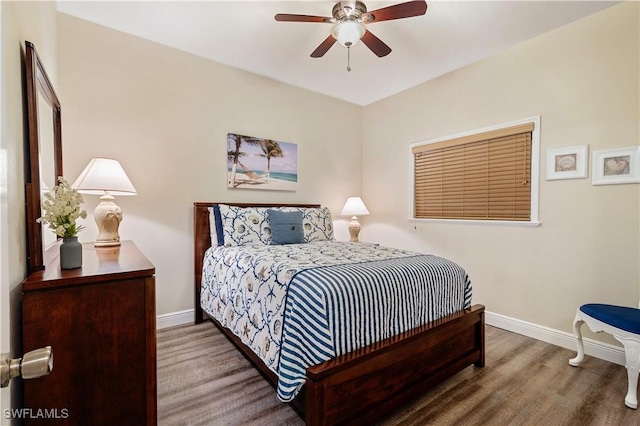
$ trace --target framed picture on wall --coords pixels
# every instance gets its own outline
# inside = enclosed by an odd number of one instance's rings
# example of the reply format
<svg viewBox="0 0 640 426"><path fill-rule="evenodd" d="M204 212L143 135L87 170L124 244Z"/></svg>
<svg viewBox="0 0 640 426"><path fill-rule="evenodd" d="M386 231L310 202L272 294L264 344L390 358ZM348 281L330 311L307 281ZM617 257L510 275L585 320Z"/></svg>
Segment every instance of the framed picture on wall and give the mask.
<svg viewBox="0 0 640 426"><path fill-rule="evenodd" d="M592 168L592 185L598 185L617 184L640 183L640 146L634 146L631 147L606 150L593 151Z"/></svg>
<svg viewBox="0 0 640 426"><path fill-rule="evenodd" d="M552 180L586 178L587 172L588 145L581 145L568 147L551 149L547 149L546 168L546 180Z"/></svg>
<svg viewBox="0 0 640 426"><path fill-rule="evenodd" d="M265 190L296 191L298 183L297 144L272 140L264 138L227 133L227 187L231 189L256 189Z"/></svg>

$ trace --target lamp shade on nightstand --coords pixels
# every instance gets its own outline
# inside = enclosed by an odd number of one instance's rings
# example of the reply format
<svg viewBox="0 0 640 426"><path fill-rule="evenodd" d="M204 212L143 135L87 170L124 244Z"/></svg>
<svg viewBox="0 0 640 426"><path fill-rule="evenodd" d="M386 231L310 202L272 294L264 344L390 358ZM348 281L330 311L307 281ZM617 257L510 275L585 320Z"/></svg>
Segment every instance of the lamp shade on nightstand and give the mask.
<svg viewBox="0 0 640 426"><path fill-rule="evenodd" d="M122 211L114 202L114 195L120 196L133 195L138 193L120 164L116 159L94 158L90 162L72 185L79 193L101 195L99 204L94 211L94 217L99 231L95 246L120 246L120 240L118 229L123 216Z"/></svg>
<svg viewBox="0 0 640 426"><path fill-rule="evenodd" d="M346 202L341 213L342 216L351 216L351 220L349 224L350 242L358 242L358 236L361 229L361 225L358 221L357 216L361 216L370 214L364 203L360 197L349 197Z"/></svg>

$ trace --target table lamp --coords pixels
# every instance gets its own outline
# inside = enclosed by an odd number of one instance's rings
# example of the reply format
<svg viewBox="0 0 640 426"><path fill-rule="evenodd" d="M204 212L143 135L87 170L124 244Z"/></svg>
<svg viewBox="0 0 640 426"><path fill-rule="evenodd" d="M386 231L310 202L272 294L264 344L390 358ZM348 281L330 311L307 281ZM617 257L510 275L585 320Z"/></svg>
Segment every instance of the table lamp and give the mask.
<svg viewBox="0 0 640 426"><path fill-rule="evenodd" d="M98 235L95 242L95 247L120 246L120 238L118 232L118 228L123 216L120 207L115 204L113 196L137 195L136 190L118 161L113 159L99 158L94 158L90 162L72 185L79 193L97 195L101 195L100 202L94 212L94 218L98 228Z"/></svg>
<svg viewBox="0 0 640 426"><path fill-rule="evenodd" d="M359 242L358 237L361 227L360 223L358 221L357 216L367 215L370 214L364 203L360 197L349 197L346 202L341 213L342 216L352 216L348 227L350 235L350 242Z"/></svg>

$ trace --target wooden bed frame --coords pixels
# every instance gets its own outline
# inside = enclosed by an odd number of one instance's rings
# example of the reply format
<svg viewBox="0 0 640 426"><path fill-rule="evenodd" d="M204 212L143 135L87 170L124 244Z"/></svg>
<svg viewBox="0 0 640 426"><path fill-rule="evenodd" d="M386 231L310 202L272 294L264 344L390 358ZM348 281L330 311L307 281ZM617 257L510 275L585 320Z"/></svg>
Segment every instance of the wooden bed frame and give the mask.
<svg viewBox="0 0 640 426"><path fill-rule="evenodd" d="M308 368L306 384L291 404L305 419L306 425L367 424L378 422L386 415L472 364L483 368L485 361L485 339L484 306L475 305L470 308L417 328ZM207 314L200 308L200 289L204 253L210 247L209 208L218 203L208 202L194 202L195 323L201 323ZM241 351L273 386L277 386L277 376L236 336L212 317L214 323ZM223 203L243 207L264 207L285 206L281 204L269 204ZM312 204L287 204L286 206L306 207L320 207Z"/></svg>

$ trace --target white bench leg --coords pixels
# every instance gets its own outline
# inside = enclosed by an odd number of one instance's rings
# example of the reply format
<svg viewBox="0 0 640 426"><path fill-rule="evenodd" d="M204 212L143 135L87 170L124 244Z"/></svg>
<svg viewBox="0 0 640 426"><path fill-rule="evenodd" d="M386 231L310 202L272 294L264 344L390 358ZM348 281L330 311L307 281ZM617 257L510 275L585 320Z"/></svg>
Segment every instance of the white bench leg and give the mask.
<svg viewBox="0 0 640 426"><path fill-rule="evenodd" d="M573 366L579 366L584 359L584 348L581 331L581 327L584 323L584 322L577 313L574 322L573 326L574 334L575 339L576 337L577 349L577 356L569 360L569 364Z"/></svg>
<svg viewBox="0 0 640 426"><path fill-rule="evenodd" d="M626 366L628 377L628 390L625 399L625 405L630 408L636 409L638 405L637 394L638 377L640 368L640 341L633 339L625 338L615 335L613 336L622 343L625 350Z"/></svg>

